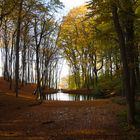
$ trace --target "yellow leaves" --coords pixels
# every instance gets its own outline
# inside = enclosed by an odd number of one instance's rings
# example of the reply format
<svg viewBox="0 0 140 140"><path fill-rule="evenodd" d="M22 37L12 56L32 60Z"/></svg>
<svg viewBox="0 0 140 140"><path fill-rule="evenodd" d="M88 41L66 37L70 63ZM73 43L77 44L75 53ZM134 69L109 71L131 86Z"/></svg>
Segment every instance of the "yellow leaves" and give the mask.
<svg viewBox="0 0 140 140"><path fill-rule="evenodd" d="M87 7L83 5L84 6L76 7L78 8L74 8L69 12L68 16L77 18L80 17L85 16L85 15L87 11Z"/></svg>
<svg viewBox="0 0 140 140"><path fill-rule="evenodd" d="M69 25L73 23L75 23L75 24L80 22L83 21L87 12L87 10L86 6L81 6L77 8L74 8L70 11L66 17L64 17L64 22L62 23Z"/></svg>
<svg viewBox="0 0 140 140"><path fill-rule="evenodd" d="M135 13L139 18L140 12L140 0L139 3L137 3L135 11Z"/></svg>
<svg viewBox="0 0 140 140"><path fill-rule="evenodd" d="M85 34L89 31L87 21L86 22L84 21L87 10L86 6L80 6L80 7L72 9L66 17L65 16L62 24L61 27L61 35L69 35L76 38L77 37L79 41L84 40L80 37L83 37L83 34L87 35Z"/></svg>

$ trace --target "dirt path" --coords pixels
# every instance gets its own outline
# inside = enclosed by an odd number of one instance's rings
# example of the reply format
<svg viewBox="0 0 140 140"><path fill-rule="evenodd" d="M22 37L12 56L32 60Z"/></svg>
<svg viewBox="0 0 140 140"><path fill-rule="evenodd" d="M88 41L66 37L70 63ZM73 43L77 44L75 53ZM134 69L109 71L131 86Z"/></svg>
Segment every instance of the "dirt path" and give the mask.
<svg viewBox="0 0 140 140"><path fill-rule="evenodd" d="M74 102L69 102L47 101L40 105L35 105L35 101L30 99L23 98L18 98L18 99L13 96L7 95L0 92L0 140L58 140L91 140L95 139L102 140L110 140L117 139L115 135L119 135L120 132L115 113L120 108L117 104L112 104L110 100L98 100L94 101Z"/></svg>

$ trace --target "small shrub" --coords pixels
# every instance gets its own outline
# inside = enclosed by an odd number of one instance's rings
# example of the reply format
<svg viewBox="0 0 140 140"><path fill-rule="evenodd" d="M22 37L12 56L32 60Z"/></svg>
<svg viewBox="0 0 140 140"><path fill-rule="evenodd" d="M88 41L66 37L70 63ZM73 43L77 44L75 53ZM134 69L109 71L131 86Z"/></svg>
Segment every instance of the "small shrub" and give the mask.
<svg viewBox="0 0 140 140"><path fill-rule="evenodd" d="M112 78L112 79L109 77L105 75L101 75L103 76L100 76L98 86L100 89L101 90L105 92L107 94L111 93L112 92L116 92L114 93L120 94L121 92L122 87L121 78L119 76L115 76L115 74Z"/></svg>
<svg viewBox="0 0 140 140"><path fill-rule="evenodd" d="M140 129L140 119L139 121L140 115L140 102L137 102L136 105L136 122L137 120L135 128L134 126L129 126L127 122L127 112L126 110L120 111L117 115L120 126L122 129L123 133L126 137L127 140L140 140L140 133L139 135Z"/></svg>
<svg viewBox="0 0 140 140"><path fill-rule="evenodd" d="M126 105L126 99L121 97L117 98L113 98L112 101L114 103L121 105Z"/></svg>
<svg viewBox="0 0 140 140"><path fill-rule="evenodd" d="M127 111L125 110L121 111L117 114L117 115L119 123L122 128L126 130L128 126L127 123Z"/></svg>
<svg viewBox="0 0 140 140"><path fill-rule="evenodd" d="M96 98L104 98L105 96L104 92L102 92L102 91L98 86L94 88L93 92L93 96Z"/></svg>

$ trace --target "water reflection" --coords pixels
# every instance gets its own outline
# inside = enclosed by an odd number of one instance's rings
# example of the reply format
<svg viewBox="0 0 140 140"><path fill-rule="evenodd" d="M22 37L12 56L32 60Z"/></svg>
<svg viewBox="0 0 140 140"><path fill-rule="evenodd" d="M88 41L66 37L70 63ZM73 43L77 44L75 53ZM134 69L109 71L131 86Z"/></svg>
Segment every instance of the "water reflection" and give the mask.
<svg viewBox="0 0 140 140"><path fill-rule="evenodd" d="M52 94L47 94L46 96L46 100L49 100L54 101L52 100L57 101L55 100L62 101L82 101L93 100L94 99L93 95L81 95L71 94L59 92L58 93Z"/></svg>

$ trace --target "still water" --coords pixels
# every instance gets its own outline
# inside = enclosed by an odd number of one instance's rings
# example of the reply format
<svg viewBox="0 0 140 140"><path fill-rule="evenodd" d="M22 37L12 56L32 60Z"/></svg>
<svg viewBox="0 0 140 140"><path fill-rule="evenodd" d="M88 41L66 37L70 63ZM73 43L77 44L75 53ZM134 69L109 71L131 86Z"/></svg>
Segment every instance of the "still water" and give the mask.
<svg viewBox="0 0 140 140"><path fill-rule="evenodd" d="M94 99L93 95L83 95L71 94L59 92L58 93L52 94L47 94L46 96L46 100L49 100L54 101L52 100L57 101L81 101L94 100Z"/></svg>

